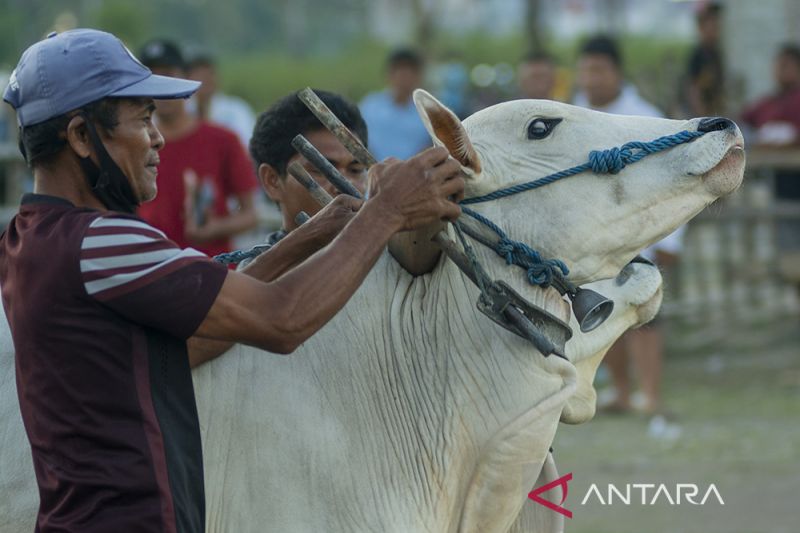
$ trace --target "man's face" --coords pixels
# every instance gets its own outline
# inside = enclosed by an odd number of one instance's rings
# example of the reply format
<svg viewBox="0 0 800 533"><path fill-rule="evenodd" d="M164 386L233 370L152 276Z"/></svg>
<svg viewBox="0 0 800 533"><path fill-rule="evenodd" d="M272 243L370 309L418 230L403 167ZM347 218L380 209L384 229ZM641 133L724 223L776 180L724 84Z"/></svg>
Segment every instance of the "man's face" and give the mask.
<svg viewBox="0 0 800 533"><path fill-rule="evenodd" d="M546 61L531 61L520 64L518 71L518 81L521 95L525 98L534 99L552 99L555 85L555 69L553 65Z"/></svg>
<svg viewBox="0 0 800 533"><path fill-rule="evenodd" d="M622 78L621 73L615 64L608 56L600 54L587 54L579 58L577 78L579 87L585 92L590 104L595 107L602 107L612 102L620 93L622 86Z"/></svg>
<svg viewBox="0 0 800 533"><path fill-rule="evenodd" d="M259 174L262 184L270 197L280 204L284 222L284 229L289 230L296 228L295 218L300 211L305 211L310 217L322 209L304 187L288 174L284 176L278 176L272 168L262 164ZM312 143L326 159L362 193L366 190L366 170L330 132L324 129L302 133ZM339 195L338 191L300 154L295 154L288 162L298 161L320 185L332 196Z"/></svg>
<svg viewBox="0 0 800 533"><path fill-rule="evenodd" d="M152 99L124 99L119 102L117 109L118 124L110 134L100 129L104 144L107 151L129 180L134 193L140 203L152 200L156 196L157 188L156 181L159 159L158 152L164 145L164 139L152 120L155 107Z"/></svg>
<svg viewBox="0 0 800 533"><path fill-rule="evenodd" d="M777 84L781 90L788 90L797 87L800 83L800 63L794 58L787 54L780 54L776 60L775 65L775 76Z"/></svg>
<svg viewBox="0 0 800 533"><path fill-rule="evenodd" d="M191 68L188 73L188 78L202 83L195 95L198 100L204 101L211 97L216 90L216 75L214 67L210 65L198 65Z"/></svg>
<svg viewBox="0 0 800 533"><path fill-rule="evenodd" d="M389 68L387 75L389 85L396 96L408 97L412 94L414 90L420 87L422 82L422 70L418 67L414 65L405 63L399 63Z"/></svg>
<svg viewBox="0 0 800 533"><path fill-rule="evenodd" d="M720 38L720 20L719 16L711 14L707 14L697 19L698 31L701 43L708 45L713 45L719 42Z"/></svg>

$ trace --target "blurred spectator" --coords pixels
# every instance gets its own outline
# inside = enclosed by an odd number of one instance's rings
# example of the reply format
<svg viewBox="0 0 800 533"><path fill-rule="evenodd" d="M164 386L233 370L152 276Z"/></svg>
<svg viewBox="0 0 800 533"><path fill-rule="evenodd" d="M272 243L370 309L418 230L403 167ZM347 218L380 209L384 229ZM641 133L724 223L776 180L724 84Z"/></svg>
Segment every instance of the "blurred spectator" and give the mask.
<svg viewBox="0 0 800 533"><path fill-rule="evenodd" d="M283 222L282 229L269 235L267 242L272 245L296 227L295 217L301 210L312 216L321 209L304 187L288 174L287 169L290 163L298 161L330 195L335 196L339 193L306 159L292 148L291 141L297 134L302 134L357 188L364 193L366 185L366 169L319 121L298 97L294 92L275 103L259 116L250 143L250 153L257 166L258 177L268 196L280 206ZM357 107L339 95L325 91L314 91L331 110L363 143L367 144L367 127Z"/></svg>
<svg viewBox="0 0 800 533"><path fill-rule="evenodd" d="M12 136L12 131L11 131L13 120L11 114L6 106L3 106L3 109L0 109L0 143L8 142ZM10 73L0 70L0 91L4 92L9 81Z"/></svg>
<svg viewBox="0 0 800 533"><path fill-rule="evenodd" d="M518 77L519 94L521 98L528 99L555 99L554 95L556 84L556 65L554 60L550 55L540 52L532 52L525 56L518 66Z"/></svg>
<svg viewBox="0 0 800 533"><path fill-rule="evenodd" d="M574 104L613 114L661 117L662 113L654 106L642 98L635 87L624 79L621 53L615 41L608 36L596 36L585 42L581 49L578 61L577 83L579 90L574 99Z"/></svg>
<svg viewBox="0 0 800 533"><path fill-rule="evenodd" d="M755 130L751 140L756 144L776 147L781 146L791 146L796 148L800 143L800 47L793 44L785 44L780 49L774 62L774 73L776 85L776 92L748 106L743 113L742 118L746 125ZM775 172L775 196L778 201L800 204L800 173L795 170L780 170ZM795 219L779 219L776 224L776 239L779 250L797 252L800 248L800 223Z"/></svg>
<svg viewBox="0 0 800 533"><path fill-rule="evenodd" d="M412 98L413 91L421 86L424 70L424 61L418 53L410 49L398 49L391 53L387 59L386 68L388 86L385 90L367 95L360 104L360 108L370 132L370 141L369 148L379 161L390 156L406 160L431 145L431 140L418 114Z"/></svg>
<svg viewBox="0 0 800 533"><path fill-rule="evenodd" d="M255 227L257 220L252 196L257 184L252 165L238 137L227 129L206 123L187 111L185 100L172 100L156 101L156 119L166 142L160 153L157 199L140 206L139 216L163 231L181 247L191 246L211 256L230 250L233 236ZM164 40L153 40L143 48L139 59L155 73L170 76L185 77L185 65L180 51L174 43ZM229 212L229 201L235 206L233 212Z"/></svg>
<svg viewBox="0 0 800 533"><path fill-rule="evenodd" d="M440 101L456 114L459 118L464 119L468 114L469 75L461 57L456 52L449 52L434 70L434 77L436 81L436 90Z"/></svg>
<svg viewBox="0 0 800 533"><path fill-rule="evenodd" d="M631 410L634 405L631 399L630 364L632 360L638 379L643 401L638 407L647 414L657 414L662 411L661 386L663 371L664 333L662 320L658 315L652 322L638 329L627 331L609 350L604 360L611 377L615 395L610 403L600 408L605 411L624 413ZM642 251L641 255L658 265L665 279L669 279L680 257L685 226L681 226L674 232L654 245Z"/></svg>
<svg viewBox="0 0 800 533"><path fill-rule="evenodd" d="M799 144L800 140L798 136L800 129L800 47L793 44L784 44L778 53L774 63L774 74L776 86L775 92L746 107L742 115L743 122L755 130L754 142L758 144L779 145Z"/></svg>
<svg viewBox="0 0 800 533"><path fill-rule="evenodd" d="M685 90L685 104L687 113L692 117L709 116L725 115L724 70L723 57L720 47L720 34L722 5L716 2L703 2L698 9L696 17L699 41L692 51L687 66L687 78Z"/></svg>
<svg viewBox="0 0 800 533"><path fill-rule="evenodd" d="M248 104L243 99L222 93L218 89L216 64L212 56L205 54L196 54L191 59L188 65L188 78L202 82L201 87L189 102L190 111L196 113L199 118L225 127L236 133L242 142L243 146L247 147L255 124L255 114Z"/></svg>
<svg viewBox="0 0 800 533"><path fill-rule="evenodd" d="M633 85L624 82L622 56L615 41L608 37L599 36L589 39L583 46L579 55L577 77L580 90L574 104L614 114L662 117L661 111L641 98ZM663 371L664 331L657 318L650 325L625 333L610 349L604 360L611 375L616 397L610 405L600 406L605 410L625 412L631 408L629 367L630 359L634 360L642 392L645 398L643 410L653 415L662 409L660 387ZM663 240L643 251L643 255L663 268L676 262L680 251L684 226Z"/></svg>

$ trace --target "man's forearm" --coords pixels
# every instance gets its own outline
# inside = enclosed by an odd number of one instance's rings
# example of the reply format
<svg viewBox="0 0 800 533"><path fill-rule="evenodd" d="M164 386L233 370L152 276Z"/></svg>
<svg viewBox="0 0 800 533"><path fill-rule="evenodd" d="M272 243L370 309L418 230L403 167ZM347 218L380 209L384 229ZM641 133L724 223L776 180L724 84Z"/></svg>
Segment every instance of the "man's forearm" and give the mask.
<svg viewBox="0 0 800 533"><path fill-rule="evenodd" d="M270 282L306 259L327 243L320 240L318 236L302 228L298 228L239 271L264 282ZM236 343L198 337L191 337L187 343L187 348L191 367L193 368L217 357L228 351Z"/></svg>
<svg viewBox="0 0 800 533"><path fill-rule="evenodd" d="M292 268L302 262L330 242L329 238L321 238L311 230L307 231L302 226L287 235L267 251L259 256L239 271L261 281L268 282L273 281Z"/></svg>

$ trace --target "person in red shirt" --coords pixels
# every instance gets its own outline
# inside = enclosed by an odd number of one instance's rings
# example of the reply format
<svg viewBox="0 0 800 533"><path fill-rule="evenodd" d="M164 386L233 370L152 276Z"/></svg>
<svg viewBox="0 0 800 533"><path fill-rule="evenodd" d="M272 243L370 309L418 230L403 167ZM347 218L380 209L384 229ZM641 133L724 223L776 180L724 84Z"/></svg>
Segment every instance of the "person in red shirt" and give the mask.
<svg viewBox="0 0 800 533"><path fill-rule="evenodd" d="M774 93L759 100L746 107L742 115L743 121L756 131L754 139L757 144L776 145L786 145L800 143L800 47L788 43L781 48L775 60L774 72L777 89Z"/></svg>
<svg viewBox="0 0 800 533"><path fill-rule="evenodd" d="M775 59L774 74L777 87L776 92L748 106L742 114L743 121L755 131L751 139L756 145L776 147L797 147L800 143L800 47L793 44L785 44L779 51ZM774 171L774 195L778 201L796 206L800 205L800 173L792 169ZM779 219L776 224L776 244L782 252L800 253L800 224L794 219Z"/></svg>
<svg viewBox="0 0 800 533"><path fill-rule="evenodd" d="M253 195L258 188L253 166L236 134L224 128L201 120L187 110L185 100L157 101L157 121L166 143L160 155L159 176L159 193L156 200L140 207L139 216L162 231L181 247L191 246L211 256L232 250L231 237L256 227L257 219ZM165 40L154 40L144 46L141 55L142 62L156 74L185 78L185 64L180 51L175 44ZM235 204L235 210L229 212L229 202Z"/></svg>

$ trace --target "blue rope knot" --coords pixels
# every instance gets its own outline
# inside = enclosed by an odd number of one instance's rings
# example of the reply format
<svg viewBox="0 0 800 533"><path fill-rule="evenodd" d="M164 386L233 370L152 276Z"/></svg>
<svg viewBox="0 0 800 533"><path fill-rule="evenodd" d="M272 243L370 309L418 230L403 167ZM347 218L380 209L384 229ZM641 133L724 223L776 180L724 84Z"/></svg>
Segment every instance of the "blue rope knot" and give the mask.
<svg viewBox="0 0 800 533"><path fill-rule="evenodd" d="M549 287L552 282L554 274L552 267L544 263L539 264L531 267L527 270L527 278L529 283L541 286L545 288Z"/></svg>
<svg viewBox="0 0 800 533"><path fill-rule="evenodd" d="M607 150L597 151L590 151L588 160L593 172L603 174L607 173L616 174L620 172L630 162L633 155L632 151L626 145L620 148L616 147Z"/></svg>
<svg viewBox="0 0 800 533"><path fill-rule="evenodd" d="M505 258L506 263L510 265L514 264L514 260L515 242L503 237L497 245L495 251L501 256Z"/></svg>

